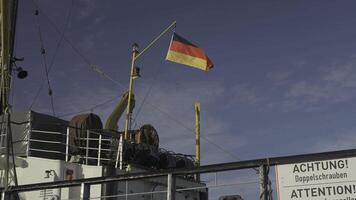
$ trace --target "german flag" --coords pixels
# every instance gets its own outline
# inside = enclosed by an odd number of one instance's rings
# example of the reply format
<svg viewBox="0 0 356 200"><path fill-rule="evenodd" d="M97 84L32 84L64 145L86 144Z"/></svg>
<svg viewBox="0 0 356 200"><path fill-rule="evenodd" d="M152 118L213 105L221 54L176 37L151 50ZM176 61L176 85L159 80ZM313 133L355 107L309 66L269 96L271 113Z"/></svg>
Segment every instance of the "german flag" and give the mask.
<svg viewBox="0 0 356 200"><path fill-rule="evenodd" d="M193 44L182 37L174 33L172 38L168 52L166 58L166 60L186 65L206 71L209 71L214 65L202 49Z"/></svg>

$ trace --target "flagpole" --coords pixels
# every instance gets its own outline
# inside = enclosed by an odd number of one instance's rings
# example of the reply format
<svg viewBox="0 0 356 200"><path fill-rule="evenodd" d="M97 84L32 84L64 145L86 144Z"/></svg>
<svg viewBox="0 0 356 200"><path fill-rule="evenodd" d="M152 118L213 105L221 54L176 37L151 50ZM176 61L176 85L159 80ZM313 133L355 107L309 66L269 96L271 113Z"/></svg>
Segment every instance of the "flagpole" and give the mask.
<svg viewBox="0 0 356 200"><path fill-rule="evenodd" d="M195 103L195 122L196 140L196 165L199 169L201 162L201 156L200 135L200 109L201 111L200 103L201 102L197 101ZM198 172L196 175L196 180L199 181L200 181L200 175Z"/></svg>
<svg viewBox="0 0 356 200"><path fill-rule="evenodd" d="M138 45L135 43L132 47L132 51L131 68L130 73L129 88L128 101L128 105L126 111L125 128L124 139L127 140L128 138L128 132L129 124L131 120L132 111L131 108L132 95L133 81L135 67L136 55L138 52Z"/></svg>
<svg viewBox="0 0 356 200"><path fill-rule="evenodd" d="M124 139L127 140L128 138L128 131L131 119L132 111L131 109L130 109L132 105L131 104L133 91L133 81L135 69L135 64L136 60L148 50L164 35L173 28L177 27L176 26L176 22L175 20L172 24L163 31L153 40L139 53L138 50L138 45L136 44L133 45L132 50L131 67L130 74L129 89L128 104L126 112L125 126Z"/></svg>
<svg viewBox="0 0 356 200"><path fill-rule="evenodd" d="M136 61L141 55L142 55L149 49L164 35L169 31L174 28L176 27L176 21L173 22L173 23L158 35L155 39L151 41L151 43L146 46L135 58Z"/></svg>

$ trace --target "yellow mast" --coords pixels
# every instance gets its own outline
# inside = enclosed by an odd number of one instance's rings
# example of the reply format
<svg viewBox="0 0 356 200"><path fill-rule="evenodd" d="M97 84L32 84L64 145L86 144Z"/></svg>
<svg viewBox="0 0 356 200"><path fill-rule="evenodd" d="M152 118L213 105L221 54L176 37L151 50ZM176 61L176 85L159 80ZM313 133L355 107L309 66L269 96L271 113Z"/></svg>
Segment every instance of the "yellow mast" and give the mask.
<svg viewBox="0 0 356 200"><path fill-rule="evenodd" d="M132 50L131 66L129 84L129 93L128 106L126 111L125 128L124 138L125 140L128 139L128 131L130 124L132 112L132 110L130 110L131 106L131 100L133 92L133 81L136 76L135 69L135 63L137 59L141 56L148 50L164 35L170 30L176 26L176 22L175 20L172 24L163 31L149 44L139 53L138 50L138 45L136 44L133 45Z"/></svg>
<svg viewBox="0 0 356 200"><path fill-rule="evenodd" d="M201 156L200 153L200 103L201 102L197 101L195 103L195 123L196 141L196 166L199 167L200 167ZM198 173L195 178L199 181L200 177Z"/></svg>
<svg viewBox="0 0 356 200"><path fill-rule="evenodd" d="M132 47L132 51L131 66L129 84L128 103L127 109L126 109L125 128L124 139L127 140L128 138L128 132L129 126L131 122L132 113L131 104L132 103L131 101L133 93L132 91L133 89L133 81L135 73L135 64L136 56L138 52L138 45L136 44L135 43Z"/></svg>
<svg viewBox="0 0 356 200"><path fill-rule="evenodd" d="M132 50L131 65L129 82L128 101L128 105L126 109L125 128L124 132L124 136L120 135L120 140L118 148L118 152L116 162L116 166L117 168L119 163L120 165L120 169L122 169L122 164L123 164L122 160L123 140L124 139L125 140L129 139L128 134L132 116L132 109L133 87L133 81L136 77L137 73L135 65L136 60L140 57L148 50L164 35L169 31L176 26L176 22L175 20L172 24L163 31L154 39L140 52L138 52L138 46L139 45L135 44L132 46Z"/></svg>

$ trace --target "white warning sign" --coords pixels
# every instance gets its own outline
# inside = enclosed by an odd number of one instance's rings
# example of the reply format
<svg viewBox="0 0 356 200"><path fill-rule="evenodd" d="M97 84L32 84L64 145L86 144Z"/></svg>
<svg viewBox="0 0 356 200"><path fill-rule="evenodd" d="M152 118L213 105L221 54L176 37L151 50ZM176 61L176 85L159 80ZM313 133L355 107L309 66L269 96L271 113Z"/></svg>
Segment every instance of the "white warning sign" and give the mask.
<svg viewBox="0 0 356 200"><path fill-rule="evenodd" d="M347 158L343 159L339 159L292 164L282 165L276 166L277 191L279 200L356 200L356 158Z"/></svg>

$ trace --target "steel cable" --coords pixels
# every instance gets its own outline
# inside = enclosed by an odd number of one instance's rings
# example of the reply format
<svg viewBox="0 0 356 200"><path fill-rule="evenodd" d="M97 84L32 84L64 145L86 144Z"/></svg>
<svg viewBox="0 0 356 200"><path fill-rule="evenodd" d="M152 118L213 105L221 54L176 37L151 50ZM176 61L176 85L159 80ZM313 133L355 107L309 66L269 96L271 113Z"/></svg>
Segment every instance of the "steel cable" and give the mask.
<svg viewBox="0 0 356 200"><path fill-rule="evenodd" d="M55 51L50 64L48 68L48 74L49 74L54 64L58 53L62 43L64 35L68 27L72 14L73 7L74 3L74 0L72 0L71 3L66 20L63 30L57 43ZM30 105L29 110L31 110L35 103L39 95L43 88L44 84L44 82L42 82L42 83L37 91L37 92L31 104ZM34 4L38 11L38 4L33 0Z"/></svg>
<svg viewBox="0 0 356 200"><path fill-rule="evenodd" d="M87 65L90 69L107 79L114 83L123 89L126 89L126 86L125 86L121 83L115 80L107 74L100 69L97 65L95 65L77 48L75 46L65 35L63 35L63 39L70 47ZM49 24L54 28L57 33L61 35L61 31L58 27L50 18L46 13L42 11L35 1L35 0L32 1L36 4L36 5L39 11L41 11L42 14Z"/></svg>
<svg viewBox="0 0 356 200"><path fill-rule="evenodd" d="M42 64L45 70L45 74L48 87L48 95L50 96L50 100L52 112L55 117L54 102L53 95L53 91L51 86L49 76L47 63L46 50L44 46L44 42L42 32L40 23L39 18L39 11L37 8L35 11L35 15L38 32L39 39L40 43L42 62ZM32 108L32 104L31 107L29 108Z"/></svg>

